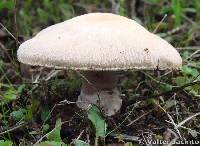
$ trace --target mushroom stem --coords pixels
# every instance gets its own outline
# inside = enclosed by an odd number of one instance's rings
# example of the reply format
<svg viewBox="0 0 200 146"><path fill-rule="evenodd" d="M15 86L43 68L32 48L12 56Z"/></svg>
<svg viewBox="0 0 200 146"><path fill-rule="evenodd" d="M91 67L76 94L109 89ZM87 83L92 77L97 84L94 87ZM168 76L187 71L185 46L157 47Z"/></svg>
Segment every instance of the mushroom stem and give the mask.
<svg viewBox="0 0 200 146"><path fill-rule="evenodd" d="M117 87L117 77L116 72L106 71L87 71L82 73L86 79L88 79L83 82L81 92L78 98L77 105L79 108L86 109L88 108L89 104L95 104L101 107L107 116L111 116L115 114L118 110L119 112L122 103L122 99L120 97L120 92L118 88Z"/></svg>

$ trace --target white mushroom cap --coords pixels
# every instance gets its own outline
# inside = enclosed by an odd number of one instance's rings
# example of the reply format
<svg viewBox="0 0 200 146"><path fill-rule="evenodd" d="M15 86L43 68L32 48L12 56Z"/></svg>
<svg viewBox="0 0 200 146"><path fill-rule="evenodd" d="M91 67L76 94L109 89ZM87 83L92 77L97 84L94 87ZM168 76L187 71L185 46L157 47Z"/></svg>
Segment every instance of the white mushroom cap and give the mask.
<svg viewBox="0 0 200 146"><path fill-rule="evenodd" d="M173 46L163 39L149 32L143 27L133 20L117 15L109 13L91 13L76 17L49 27L39 32L36 36L20 45L17 53L19 61L26 64L50 67L71 69L78 70L116 70L139 69L153 69L157 68L162 69L177 69L182 65L182 60L179 54Z"/></svg>

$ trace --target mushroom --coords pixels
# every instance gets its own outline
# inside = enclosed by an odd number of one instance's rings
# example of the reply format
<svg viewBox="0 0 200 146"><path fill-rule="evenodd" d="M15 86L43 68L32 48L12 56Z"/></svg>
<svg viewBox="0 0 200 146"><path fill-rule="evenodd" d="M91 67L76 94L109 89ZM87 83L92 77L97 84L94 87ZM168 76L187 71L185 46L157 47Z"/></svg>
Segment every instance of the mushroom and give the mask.
<svg viewBox="0 0 200 146"><path fill-rule="evenodd" d="M109 13L91 13L72 18L72 19L53 25L39 32L36 36L20 45L17 53L19 61L26 64L40 66L51 67L61 69L79 70L86 80L82 82L82 87L77 104L79 108L86 109L89 104L96 104L100 106L108 116L114 115L118 110L119 112L123 100L120 97L120 92L117 86L117 71L136 70L152 70L157 68L161 70L170 69L179 69L182 63L182 60L179 54L173 46L163 39L156 35L151 33L135 21L122 16Z"/></svg>

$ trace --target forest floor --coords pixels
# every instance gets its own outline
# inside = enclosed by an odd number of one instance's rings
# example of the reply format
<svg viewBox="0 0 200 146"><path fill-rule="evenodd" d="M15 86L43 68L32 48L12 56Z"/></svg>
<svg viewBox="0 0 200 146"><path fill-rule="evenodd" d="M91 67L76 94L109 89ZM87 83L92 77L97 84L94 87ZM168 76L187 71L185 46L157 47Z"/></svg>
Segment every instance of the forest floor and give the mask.
<svg viewBox="0 0 200 146"><path fill-rule="evenodd" d="M0 2L0 146L22 145L56 146L72 144L83 146L88 144L93 145L98 142L98 145L118 146L123 145L130 146L132 145L137 146L141 142L144 143L140 145L147 145L148 140L159 140L171 142L175 139L178 142L185 140L190 141L200 142L200 63L200 1L176 0L131 0L114 2L114 0L77 1L67 0L69 1L57 0L53 1L45 0L41 2L32 0L21 1L4 0ZM119 86L121 87L123 103L121 109L116 115L109 117L104 116L100 109L93 107L87 112L78 108L75 103L80 92L82 78L76 71L62 71L46 68L36 67L20 64L17 60L16 52L20 44L33 36L42 29L48 26L85 13L98 12L111 12L131 18L135 20L150 31L155 33L169 42L177 48L183 60L183 65L179 71L162 71L158 70L150 71L133 71L121 72L123 79ZM97 138L97 132L102 131L102 129L106 131L104 138ZM99 121L100 125L94 123L93 118ZM102 122L106 127L102 126Z"/></svg>

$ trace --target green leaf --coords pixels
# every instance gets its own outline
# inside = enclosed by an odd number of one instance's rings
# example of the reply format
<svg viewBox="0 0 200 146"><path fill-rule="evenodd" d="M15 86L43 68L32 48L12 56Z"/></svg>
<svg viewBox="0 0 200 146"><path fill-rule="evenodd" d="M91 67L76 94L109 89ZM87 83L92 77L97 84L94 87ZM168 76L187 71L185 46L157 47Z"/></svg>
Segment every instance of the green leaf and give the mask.
<svg viewBox="0 0 200 146"><path fill-rule="evenodd" d="M194 77L197 77L199 74L198 70L195 68L187 67L189 66L186 65L182 66L181 71L184 75L190 75Z"/></svg>
<svg viewBox="0 0 200 146"><path fill-rule="evenodd" d="M27 111L25 116L25 120L30 121L31 120L33 116L33 112L31 106L32 105L28 105L27 107Z"/></svg>
<svg viewBox="0 0 200 146"><path fill-rule="evenodd" d="M36 146L69 146L69 145L62 142L52 141L46 141L42 142Z"/></svg>
<svg viewBox="0 0 200 146"><path fill-rule="evenodd" d="M57 119L55 127L52 132L49 133L47 137L49 139L47 140L54 141L58 141L56 142L63 141L61 139L60 132L62 124L60 117L59 119Z"/></svg>
<svg viewBox="0 0 200 146"><path fill-rule="evenodd" d="M180 15L182 15L182 11L181 0L172 0L172 8L173 12L175 15L175 27L179 26L180 25L182 20L182 16Z"/></svg>
<svg viewBox="0 0 200 146"><path fill-rule="evenodd" d="M189 82L189 78L186 76L178 76L180 77L176 77L175 81L178 86L181 86Z"/></svg>
<svg viewBox="0 0 200 146"><path fill-rule="evenodd" d="M166 110L167 109L168 109L174 106L175 106L176 100L170 100L172 99L166 101L164 106Z"/></svg>
<svg viewBox="0 0 200 146"><path fill-rule="evenodd" d="M123 145L125 146L133 146L131 142L128 142Z"/></svg>
<svg viewBox="0 0 200 146"><path fill-rule="evenodd" d="M99 137L105 137L106 133L107 124L106 124L105 120L102 115L100 111L96 106L92 106L88 111L88 118L92 123L96 130L96 135L97 139Z"/></svg>
<svg viewBox="0 0 200 146"><path fill-rule="evenodd" d="M70 18L71 17L72 7L69 5L65 3L59 3L61 4L57 7L60 8L61 13L62 11L63 19L65 20Z"/></svg>
<svg viewBox="0 0 200 146"><path fill-rule="evenodd" d="M45 124L44 126L43 124L43 130L45 134L49 129L49 124Z"/></svg>
<svg viewBox="0 0 200 146"><path fill-rule="evenodd" d="M37 99L33 98L32 97L30 109L32 112L36 112L38 108L40 103L39 102Z"/></svg>
<svg viewBox="0 0 200 146"><path fill-rule="evenodd" d="M200 90L200 85L198 84L194 84L196 85L191 86L190 90L192 90L196 92L198 94Z"/></svg>
<svg viewBox="0 0 200 146"><path fill-rule="evenodd" d="M28 133L32 135L37 135L39 133L36 131L32 131Z"/></svg>
<svg viewBox="0 0 200 146"><path fill-rule="evenodd" d="M11 112L10 115L11 116L17 121L19 121L23 118L25 117L26 111L25 109L21 108L19 110Z"/></svg>
<svg viewBox="0 0 200 146"><path fill-rule="evenodd" d="M48 107L49 106L44 106L44 108L42 110L41 114L41 118L43 122L47 121L49 118L50 111Z"/></svg>
<svg viewBox="0 0 200 146"><path fill-rule="evenodd" d="M13 89L15 88L10 88L4 93L3 97L3 101L6 103L16 99L17 97L17 92L18 94L17 90Z"/></svg>
<svg viewBox="0 0 200 146"><path fill-rule="evenodd" d="M7 141L1 140L0 141L0 146L12 146L14 144L10 141L6 140Z"/></svg>
<svg viewBox="0 0 200 146"><path fill-rule="evenodd" d="M181 68L181 72L186 75L191 75L192 73L192 69L186 65L183 65Z"/></svg>
<svg viewBox="0 0 200 146"><path fill-rule="evenodd" d="M18 94L22 93L23 89L25 88L25 84L21 84L17 89Z"/></svg>
<svg viewBox="0 0 200 146"><path fill-rule="evenodd" d="M8 9L13 9L15 5L14 1L12 0L1 0L0 3L0 10L5 8Z"/></svg>
<svg viewBox="0 0 200 146"><path fill-rule="evenodd" d="M3 103L1 104L4 104L17 99L17 96L20 95L25 86L23 83L22 85L20 85L17 89L17 91L15 88L11 87L3 94Z"/></svg>
<svg viewBox="0 0 200 146"><path fill-rule="evenodd" d="M200 0L195 0L196 4L195 3L196 9L196 14L197 12L196 16L196 20L199 21L200 21Z"/></svg>
<svg viewBox="0 0 200 146"><path fill-rule="evenodd" d="M199 73L197 69L196 68L192 68L192 74L191 75L196 78L197 77L199 76Z"/></svg>
<svg viewBox="0 0 200 146"><path fill-rule="evenodd" d="M189 54L190 55L188 51L184 51L182 54L182 58L183 60L187 60L189 58Z"/></svg>
<svg viewBox="0 0 200 146"><path fill-rule="evenodd" d="M189 93L194 96L199 94L198 93L198 92L194 90L190 90Z"/></svg>
<svg viewBox="0 0 200 146"><path fill-rule="evenodd" d="M76 139L75 142L75 146L88 146L86 142L82 141L83 140Z"/></svg>
<svg viewBox="0 0 200 146"><path fill-rule="evenodd" d="M167 84L165 85L161 85L160 90L163 92L167 92L172 90L172 85Z"/></svg>
<svg viewBox="0 0 200 146"><path fill-rule="evenodd" d="M44 23L44 24L48 22L49 16L48 12L40 8L38 8L37 11L38 17L40 22Z"/></svg>
<svg viewBox="0 0 200 146"><path fill-rule="evenodd" d="M31 105L27 105L26 110L27 108L26 117L25 115L25 120L29 121L32 120L33 114L34 113L37 111L39 105L39 101L33 98L31 101Z"/></svg>

